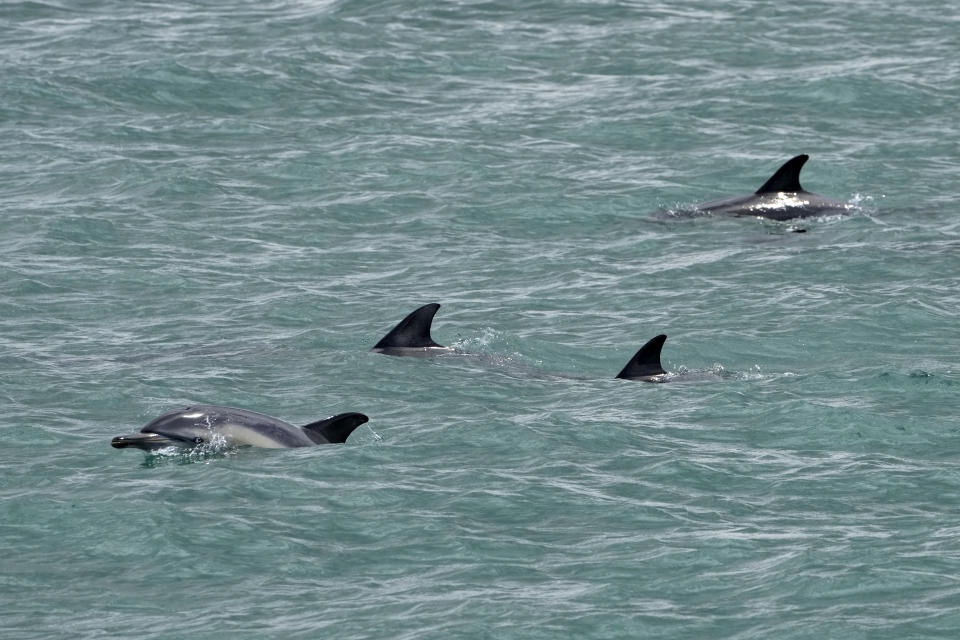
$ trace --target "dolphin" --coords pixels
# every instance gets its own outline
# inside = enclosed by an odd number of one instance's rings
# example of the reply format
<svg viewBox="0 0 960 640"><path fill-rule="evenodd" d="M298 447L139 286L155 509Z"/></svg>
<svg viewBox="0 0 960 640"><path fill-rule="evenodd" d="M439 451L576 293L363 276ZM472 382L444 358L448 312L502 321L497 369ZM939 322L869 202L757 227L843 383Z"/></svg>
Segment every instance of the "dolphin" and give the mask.
<svg viewBox="0 0 960 640"><path fill-rule="evenodd" d="M140 432L113 438L111 443L114 448L137 448L148 451L171 447L193 447L211 443L233 445L247 445L269 448L286 448L303 447L331 443L343 443L356 427L368 421L368 417L360 413L343 413L299 427L269 416L248 410L212 405L194 405L189 407L168 412L158 417L142 428Z"/></svg>
<svg viewBox="0 0 960 640"><path fill-rule="evenodd" d="M431 337L430 332L433 319L441 305L437 303L430 303L420 307L409 314L402 320L373 347L371 351L388 355L403 356L427 356L442 353L451 353L453 349L436 343Z"/></svg>
<svg viewBox="0 0 960 640"><path fill-rule="evenodd" d="M660 357L662 348L667 336L662 334L653 338L640 348L615 378L619 379L638 380L650 382L665 382L667 373L661 366Z"/></svg>
<svg viewBox="0 0 960 640"><path fill-rule="evenodd" d="M786 161L755 193L712 200L694 205L692 213L713 213L740 216L754 216L780 221L817 216L843 214L855 209L854 205L809 192L803 189L799 180L800 171L809 156L804 153Z"/></svg>

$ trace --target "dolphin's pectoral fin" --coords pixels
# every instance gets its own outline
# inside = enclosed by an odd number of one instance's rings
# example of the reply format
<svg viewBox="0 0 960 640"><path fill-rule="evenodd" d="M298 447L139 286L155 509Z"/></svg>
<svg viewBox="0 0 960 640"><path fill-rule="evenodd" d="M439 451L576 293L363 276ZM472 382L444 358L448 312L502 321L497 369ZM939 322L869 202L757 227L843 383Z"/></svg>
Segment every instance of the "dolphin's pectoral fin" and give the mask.
<svg viewBox="0 0 960 640"><path fill-rule="evenodd" d="M660 361L661 350L667 336L662 334L653 338L640 348L623 369L616 377L626 379L643 378L667 373L662 368Z"/></svg>
<svg viewBox="0 0 960 640"><path fill-rule="evenodd" d="M350 434L359 426L367 422L369 417L361 413L352 412L335 415L325 419L311 423L302 427L305 434L316 444L337 443L344 443Z"/></svg>
<svg viewBox="0 0 960 640"><path fill-rule="evenodd" d="M801 154L791 159L779 168L776 173L754 193L758 194L784 192L794 193L804 191L799 180L799 175L804 163L808 160L809 156L805 154Z"/></svg>
<svg viewBox="0 0 960 640"><path fill-rule="evenodd" d="M442 347L433 341L430 334L432 321L440 305L436 303L430 303L419 308L408 315L376 344L373 349Z"/></svg>

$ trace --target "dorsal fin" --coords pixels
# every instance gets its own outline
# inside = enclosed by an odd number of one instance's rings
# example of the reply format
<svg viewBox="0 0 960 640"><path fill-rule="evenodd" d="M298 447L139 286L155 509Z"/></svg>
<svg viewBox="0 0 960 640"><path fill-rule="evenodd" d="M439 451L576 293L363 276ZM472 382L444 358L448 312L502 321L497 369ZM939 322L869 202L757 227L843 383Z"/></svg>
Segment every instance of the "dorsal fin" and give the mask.
<svg viewBox="0 0 960 640"><path fill-rule="evenodd" d="M801 154L791 159L781 166L773 176L769 180L754 193L758 194L782 192L801 192L803 189L799 181L799 175L802 167L809 157L807 154Z"/></svg>
<svg viewBox="0 0 960 640"><path fill-rule="evenodd" d="M431 303L423 306L410 313L375 345L375 349L442 347L433 341L430 334L431 326L434 316L441 305L437 303Z"/></svg>
<svg viewBox="0 0 960 640"><path fill-rule="evenodd" d="M315 444L338 443L344 443L349 435L359 426L367 422L369 417L361 413L342 413L303 426L302 430Z"/></svg>
<svg viewBox="0 0 960 640"><path fill-rule="evenodd" d="M623 369L616 377L626 379L642 378L666 373L662 368L660 361L661 349L668 336L661 334L648 341L644 346L640 348Z"/></svg>

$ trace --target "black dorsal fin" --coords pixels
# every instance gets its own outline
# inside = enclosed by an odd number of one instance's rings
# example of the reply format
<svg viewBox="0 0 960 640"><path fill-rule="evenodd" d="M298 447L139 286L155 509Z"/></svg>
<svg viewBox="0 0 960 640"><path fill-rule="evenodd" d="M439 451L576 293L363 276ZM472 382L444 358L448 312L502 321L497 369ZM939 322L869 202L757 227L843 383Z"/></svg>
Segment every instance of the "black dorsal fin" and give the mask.
<svg viewBox="0 0 960 640"><path fill-rule="evenodd" d="M799 175L802 167L809 157L807 154L801 154L791 159L784 164L755 193L758 194L782 192L802 192L803 189L799 181Z"/></svg>
<svg viewBox="0 0 960 640"><path fill-rule="evenodd" d="M410 348L441 347L442 346L433 341L430 334L431 326L434 316L441 305L437 303L431 303L423 306L410 313L375 345L373 349Z"/></svg>
<svg viewBox="0 0 960 640"><path fill-rule="evenodd" d="M661 334L648 341L644 346L640 348L623 369L616 377L626 379L642 378L666 373L661 366L660 359L661 349L668 336Z"/></svg>
<svg viewBox="0 0 960 640"><path fill-rule="evenodd" d="M349 435L359 426L367 422L369 417L361 413L342 413L303 426L302 430L315 444L344 443Z"/></svg>

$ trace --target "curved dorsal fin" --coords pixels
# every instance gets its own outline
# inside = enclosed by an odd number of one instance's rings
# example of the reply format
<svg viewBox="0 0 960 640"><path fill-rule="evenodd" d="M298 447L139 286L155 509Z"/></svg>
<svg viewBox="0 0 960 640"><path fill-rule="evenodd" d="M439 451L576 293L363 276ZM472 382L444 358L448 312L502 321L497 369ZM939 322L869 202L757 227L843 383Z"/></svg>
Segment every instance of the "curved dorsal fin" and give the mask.
<svg viewBox="0 0 960 640"><path fill-rule="evenodd" d="M648 341L644 346L640 348L623 369L616 377L626 379L642 378L666 373L662 368L660 361L661 349L668 336L661 334Z"/></svg>
<svg viewBox="0 0 960 640"><path fill-rule="evenodd" d="M337 443L344 443L349 435L359 426L367 422L369 417L361 413L342 413L309 424L302 427L305 434L316 444Z"/></svg>
<svg viewBox="0 0 960 640"><path fill-rule="evenodd" d="M801 154L791 159L781 166L755 193L758 194L782 192L801 192L803 189L799 181L799 174L802 167L809 157L807 154Z"/></svg>
<svg viewBox="0 0 960 640"><path fill-rule="evenodd" d="M375 345L373 349L410 348L442 347L431 339L430 331L433 318L441 304L431 303L423 306L410 313Z"/></svg>

